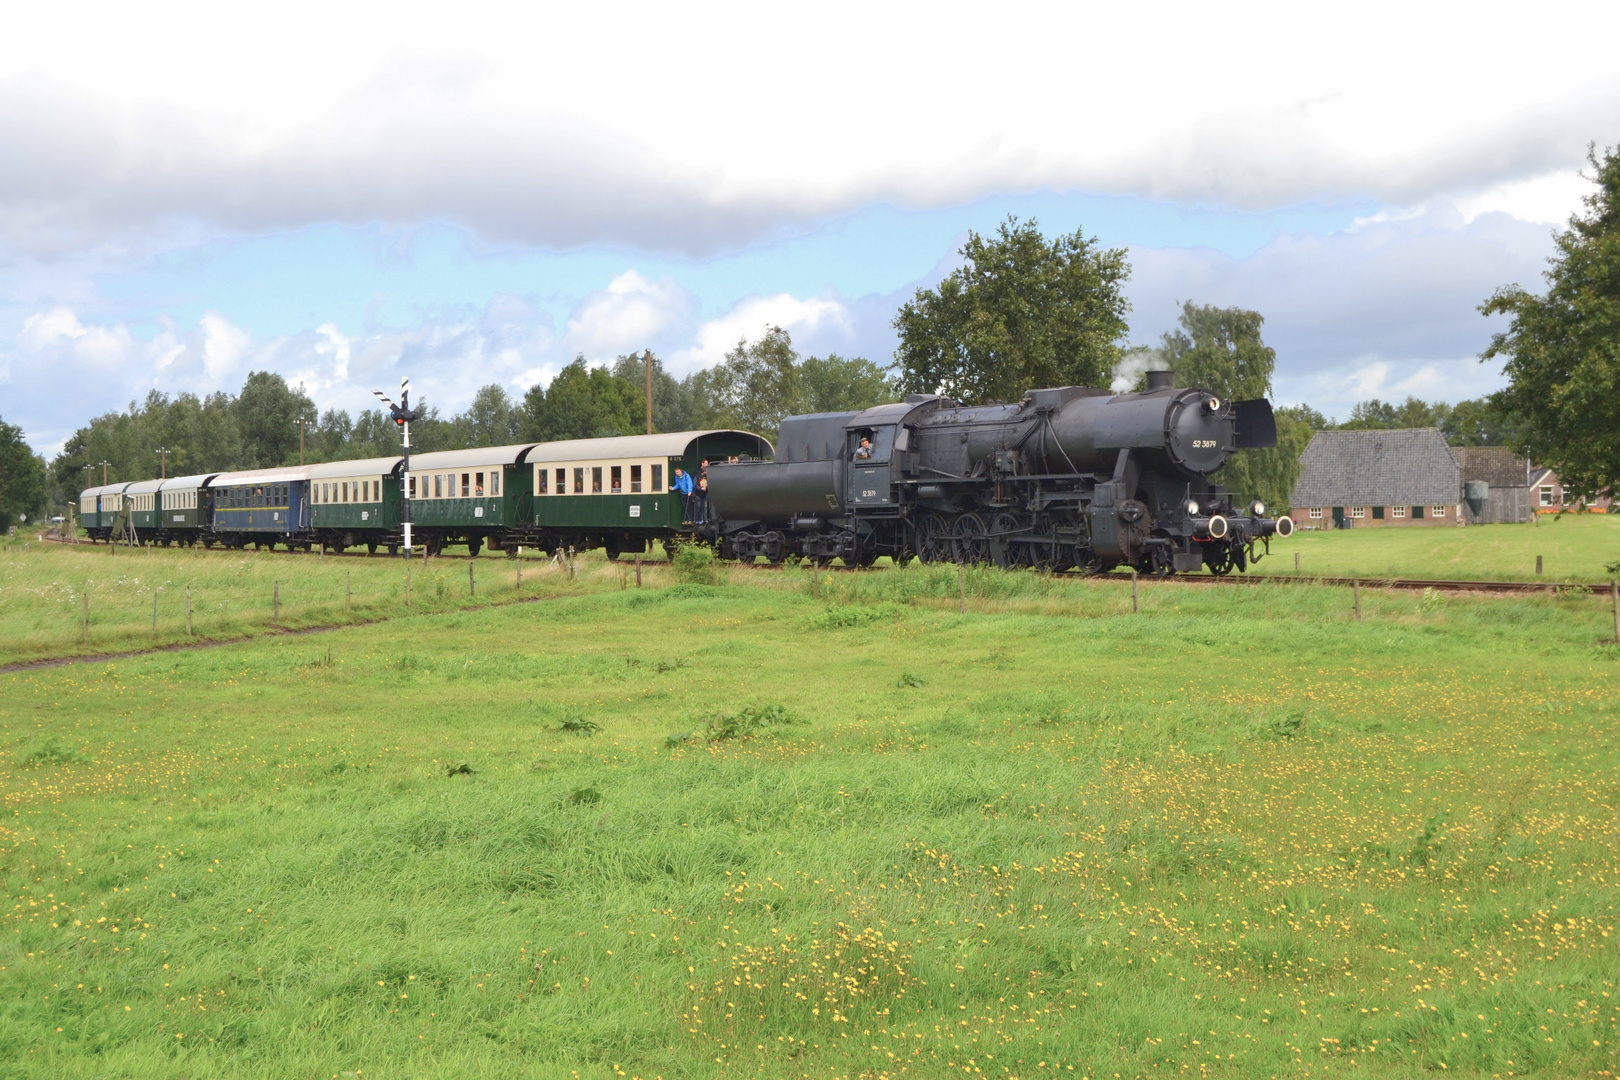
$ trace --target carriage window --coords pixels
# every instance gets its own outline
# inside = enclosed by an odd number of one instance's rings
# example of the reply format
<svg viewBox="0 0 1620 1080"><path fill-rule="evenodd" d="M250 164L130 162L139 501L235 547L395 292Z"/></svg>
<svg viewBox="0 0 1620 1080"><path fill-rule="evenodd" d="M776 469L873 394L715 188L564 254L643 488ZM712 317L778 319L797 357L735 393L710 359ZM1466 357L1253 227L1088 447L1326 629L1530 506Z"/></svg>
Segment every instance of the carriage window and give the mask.
<svg viewBox="0 0 1620 1080"><path fill-rule="evenodd" d="M549 470L544 468L536 469L536 494L544 495L548 493Z"/></svg>
<svg viewBox="0 0 1620 1080"><path fill-rule="evenodd" d="M475 495L481 497L485 495L485 474L481 472L475 474Z"/></svg>
<svg viewBox="0 0 1620 1080"><path fill-rule="evenodd" d="M413 499L417 497L417 476L413 475L409 476L408 489L409 497Z"/></svg>
<svg viewBox="0 0 1620 1080"><path fill-rule="evenodd" d="M603 469L600 467L592 467L592 494L600 494L602 491Z"/></svg>
<svg viewBox="0 0 1620 1080"><path fill-rule="evenodd" d="M663 465L654 463L651 467L651 491L655 493L663 491Z"/></svg>
<svg viewBox="0 0 1620 1080"><path fill-rule="evenodd" d="M610 470L611 491L616 494L622 493L622 467L618 466L612 466Z"/></svg>
<svg viewBox="0 0 1620 1080"><path fill-rule="evenodd" d="M501 474L493 471L490 475L490 488L489 493L492 497L500 495L500 478Z"/></svg>
<svg viewBox="0 0 1620 1080"><path fill-rule="evenodd" d="M642 465L632 465L630 468L630 488L632 493L640 493L642 490Z"/></svg>
<svg viewBox="0 0 1620 1080"><path fill-rule="evenodd" d="M584 494L584 478L585 470L581 467L575 467L574 472L573 494Z"/></svg>
<svg viewBox="0 0 1620 1080"><path fill-rule="evenodd" d="M556 482L555 493L561 495L566 493L566 470L559 467L556 471Z"/></svg>
<svg viewBox="0 0 1620 1080"><path fill-rule="evenodd" d="M460 493L463 498L471 496L470 474L461 474L461 488Z"/></svg>

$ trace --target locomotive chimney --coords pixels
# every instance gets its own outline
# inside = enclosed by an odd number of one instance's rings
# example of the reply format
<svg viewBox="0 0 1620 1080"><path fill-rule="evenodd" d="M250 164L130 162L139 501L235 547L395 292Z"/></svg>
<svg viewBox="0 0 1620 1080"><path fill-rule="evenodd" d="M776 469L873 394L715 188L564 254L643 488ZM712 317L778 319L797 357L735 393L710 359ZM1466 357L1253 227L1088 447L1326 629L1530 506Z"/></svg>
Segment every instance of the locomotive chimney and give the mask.
<svg viewBox="0 0 1620 1080"><path fill-rule="evenodd" d="M1145 391L1151 391L1174 388L1174 375L1172 371L1164 370L1150 370L1145 373Z"/></svg>

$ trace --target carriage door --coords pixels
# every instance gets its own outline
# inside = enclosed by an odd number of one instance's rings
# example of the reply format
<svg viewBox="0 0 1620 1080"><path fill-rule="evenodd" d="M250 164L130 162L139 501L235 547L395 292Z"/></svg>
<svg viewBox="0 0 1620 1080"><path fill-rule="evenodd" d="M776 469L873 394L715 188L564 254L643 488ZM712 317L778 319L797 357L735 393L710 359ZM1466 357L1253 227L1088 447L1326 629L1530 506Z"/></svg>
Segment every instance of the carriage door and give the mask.
<svg viewBox="0 0 1620 1080"><path fill-rule="evenodd" d="M894 425L867 429L856 429L846 432L846 455L850 465L847 505L861 507L884 506L893 505L890 471L895 433Z"/></svg>

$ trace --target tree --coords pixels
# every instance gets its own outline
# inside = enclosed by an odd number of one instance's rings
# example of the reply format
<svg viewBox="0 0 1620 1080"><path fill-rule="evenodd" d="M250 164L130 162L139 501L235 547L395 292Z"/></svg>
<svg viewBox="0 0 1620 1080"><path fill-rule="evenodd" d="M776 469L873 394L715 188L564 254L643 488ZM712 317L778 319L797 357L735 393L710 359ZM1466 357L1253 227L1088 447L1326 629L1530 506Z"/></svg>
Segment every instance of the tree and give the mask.
<svg viewBox="0 0 1620 1080"><path fill-rule="evenodd" d="M251 372L235 402L234 412L243 447L243 468L268 468L296 462L298 449L298 419L318 415L315 405L308 397L301 385L290 389L282 376L272 372Z"/></svg>
<svg viewBox="0 0 1620 1080"><path fill-rule="evenodd" d="M1080 231L1046 242L1033 219L1026 224L1011 216L989 240L972 231L960 252L965 262L934 289L920 289L898 312L893 323L901 338L894 359L901 392L940 392L971 403L1018 400L1026 389L1071 384L1099 386L1122 355L1129 304L1121 290L1130 270L1124 249L1102 249Z"/></svg>
<svg viewBox="0 0 1620 1080"><path fill-rule="evenodd" d="M833 353L824 358L807 357L800 366L800 384L805 410L809 412L834 412L863 410L898 398L893 383L881 368L864 358L845 358Z"/></svg>
<svg viewBox="0 0 1620 1080"><path fill-rule="evenodd" d="M606 368L591 368L582 353L550 382L548 387L535 386L528 391L523 400L521 426L522 438L538 441L554 441L645 433L643 390L613 376Z"/></svg>
<svg viewBox="0 0 1620 1080"><path fill-rule="evenodd" d="M451 421L455 440L466 447L487 447L511 444L519 439L522 416L505 390L499 384L489 384L478 390L467 410Z"/></svg>
<svg viewBox="0 0 1620 1080"><path fill-rule="evenodd" d="M1163 336L1159 352L1175 373L1177 385L1204 388L1232 402L1271 397L1276 355L1261 336L1264 319L1259 313L1241 308L1221 308L1185 301L1182 306L1178 329ZM1307 416L1290 414L1286 410L1277 412L1277 447L1238 450L1213 479L1237 494L1261 500L1269 506L1287 507L1300 471L1299 458L1314 431Z"/></svg>
<svg viewBox="0 0 1620 1080"><path fill-rule="evenodd" d="M41 517L47 501L46 465L26 442L21 428L0 420L0 530L8 529L22 516Z"/></svg>
<svg viewBox="0 0 1620 1080"><path fill-rule="evenodd" d="M1495 334L1480 360L1504 359L1509 386L1491 397L1512 425L1512 446L1532 459L1555 469L1567 492L1587 498L1614 491L1620 478L1620 423L1616 423L1616 402L1620 400L1620 149L1606 149L1600 161L1593 146L1587 151L1596 190L1583 198L1585 212L1572 215L1546 271L1547 295L1537 297L1516 284L1500 288L1480 309L1485 315L1509 315L1510 328Z"/></svg>
<svg viewBox="0 0 1620 1080"><path fill-rule="evenodd" d="M658 432L676 432L696 429L701 422L697 415L690 377L686 380L678 380L668 373L659 357L654 354L651 359L653 390L653 429ZM640 391L644 398L646 379L646 361L642 353L617 356L611 369L614 376Z"/></svg>
<svg viewBox="0 0 1620 1080"><path fill-rule="evenodd" d="M744 428L775 441L782 418L803 411L799 359L788 332L777 326L767 327L762 337L751 343L743 338L718 366L694 374L691 380L698 411L708 425Z"/></svg>

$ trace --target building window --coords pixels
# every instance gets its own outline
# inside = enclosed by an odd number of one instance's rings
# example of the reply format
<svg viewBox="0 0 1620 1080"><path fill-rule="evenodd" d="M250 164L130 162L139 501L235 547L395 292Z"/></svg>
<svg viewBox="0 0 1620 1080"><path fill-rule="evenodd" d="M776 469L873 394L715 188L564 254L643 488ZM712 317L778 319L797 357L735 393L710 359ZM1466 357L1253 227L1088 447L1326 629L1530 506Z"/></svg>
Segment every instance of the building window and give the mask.
<svg viewBox="0 0 1620 1080"><path fill-rule="evenodd" d="M632 493L640 493L642 490L642 465L632 465L630 468L630 481Z"/></svg>
<svg viewBox="0 0 1620 1080"><path fill-rule="evenodd" d="M1404 519L1406 516L1407 508L1403 506L1391 507L1391 515L1393 519Z"/></svg>
<svg viewBox="0 0 1620 1080"><path fill-rule="evenodd" d="M574 469L573 488L573 494L581 494L585 493L584 481L585 471L584 467L577 467Z"/></svg>
<svg viewBox="0 0 1620 1080"><path fill-rule="evenodd" d="M615 494L622 494L622 466L614 466L610 468L610 476L611 492Z"/></svg>
<svg viewBox="0 0 1620 1080"><path fill-rule="evenodd" d="M654 463L651 467L651 491L655 493L663 491L663 465Z"/></svg>
<svg viewBox="0 0 1620 1080"><path fill-rule="evenodd" d="M1384 520L1384 507L1378 506L1372 508L1372 517L1376 520Z"/></svg>
<svg viewBox="0 0 1620 1080"><path fill-rule="evenodd" d="M1351 507L1349 511L1351 517L1357 519L1365 517L1366 511L1366 507Z"/></svg>
<svg viewBox="0 0 1620 1080"><path fill-rule="evenodd" d="M1424 508L1421 506L1412 506L1412 517L1415 519L1424 519Z"/></svg>
<svg viewBox="0 0 1620 1080"><path fill-rule="evenodd" d="M1319 507L1314 507L1309 509L1308 513L1311 520L1321 520L1323 517L1323 509Z"/></svg>
<svg viewBox="0 0 1620 1080"><path fill-rule="evenodd" d="M592 467L592 482L591 493L598 494L602 493L603 473L602 467Z"/></svg>
<svg viewBox="0 0 1620 1080"><path fill-rule="evenodd" d="M1540 501L1540 505L1545 506L1550 506L1554 505L1554 488L1551 486L1541 486L1539 489Z"/></svg>
<svg viewBox="0 0 1620 1080"><path fill-rule="evenodd" d="M1446 506L1433 506L1431 509L1432 516L1436 518L1441 518L1446 516Z"/></svg>

